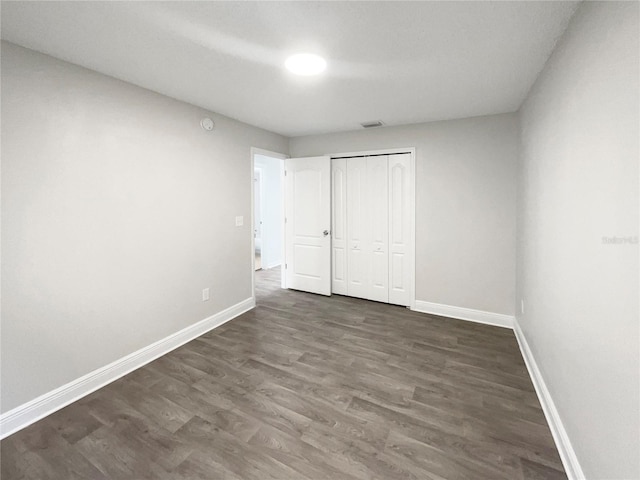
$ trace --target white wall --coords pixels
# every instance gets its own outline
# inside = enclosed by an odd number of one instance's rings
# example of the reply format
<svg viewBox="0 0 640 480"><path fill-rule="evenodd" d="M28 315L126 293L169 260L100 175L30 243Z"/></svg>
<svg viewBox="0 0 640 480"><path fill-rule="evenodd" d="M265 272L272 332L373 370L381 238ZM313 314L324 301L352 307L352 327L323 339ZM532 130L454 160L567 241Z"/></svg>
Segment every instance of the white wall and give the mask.
<svg viewBox="0 0 640 480"><path fill-rule="evenodd" d="M586 2L581 5L521 110L522 150L519 172L518 298L525 301L525 314L517 314L519 323L530 346L587 478L592 479L640 479L639 313L638 244L603 244L602 237L638 236L639 196L638 191L639 133L639 15L637 2Z"/></svg>
<svg viewBox="0 0 640 480"><path fill-rule="evenodd" d="M474 118L295 138L290 139L290 152L293 157L400 147L416 147L416 300L509 315L514 313L515 267L515 223L517 144L517 118L514 113Z"/></svg>
<svg viewBox="0 0 640 480"><path fill-rule="evenodd" d="M287 139L79 67L3 42L2 47L2 276L1 402L4 412L169 335L251 296L251 146L287 153ZM215 119L216 129L206 133L198 124L205 114ZM211 287L211 301L203 303L200 295L203 287ZM235 227L235 215L244 215L244 227Z"/></svg>
<svg viewBox="0 0 640 480"><path fill-rule="evenodd" d="M282 263L283 220L282 201L282 185L281 176L283 168L283 160L256 154L254 158L255 166L262 170L262 202L261 206L263 223L261 240L262 246L262 268L272 268Z"/></svg>

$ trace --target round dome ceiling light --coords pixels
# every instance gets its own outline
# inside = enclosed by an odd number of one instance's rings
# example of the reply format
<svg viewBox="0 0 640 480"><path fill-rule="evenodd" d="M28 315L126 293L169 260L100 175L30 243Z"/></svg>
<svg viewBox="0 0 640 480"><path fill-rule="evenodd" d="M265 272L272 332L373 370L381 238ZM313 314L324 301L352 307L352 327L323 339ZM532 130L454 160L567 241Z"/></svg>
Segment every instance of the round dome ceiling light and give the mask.
<svg viewBox="0 0 640 480"><path fill-rule="evenodd" d="M296 54L291 56L286 60L285 65L288 70L295 74L305 76L317 75L325 70L327 65L326 61L318 55L306 53L299 54Z"/></svg>

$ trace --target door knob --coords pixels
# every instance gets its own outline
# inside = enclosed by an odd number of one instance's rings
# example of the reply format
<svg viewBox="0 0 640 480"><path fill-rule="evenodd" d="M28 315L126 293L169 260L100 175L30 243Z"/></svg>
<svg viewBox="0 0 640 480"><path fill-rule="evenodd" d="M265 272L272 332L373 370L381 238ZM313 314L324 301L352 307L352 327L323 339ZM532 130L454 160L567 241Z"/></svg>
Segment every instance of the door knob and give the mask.
<svg viewBox="0 0 640 480"><path fill-rule="evenodd" d="M323 233L324 236L326 236L330 233L329 232L328 230L324 230Z"/></svg>

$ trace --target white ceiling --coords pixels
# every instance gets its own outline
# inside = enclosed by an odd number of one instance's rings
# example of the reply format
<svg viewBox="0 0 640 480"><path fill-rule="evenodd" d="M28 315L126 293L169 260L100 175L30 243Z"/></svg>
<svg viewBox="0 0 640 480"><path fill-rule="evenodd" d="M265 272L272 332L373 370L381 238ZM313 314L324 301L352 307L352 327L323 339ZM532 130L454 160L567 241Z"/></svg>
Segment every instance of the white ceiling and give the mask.
<svg viewBox="0 0 640 480"><path fill-rule="evenodd" d="M485 1L473 2L189 2L2 2L2 38L260 127L289 136L358 129L361 122L377 120L394 125L517 111L576 7L577 2L546 1L520 2ZM318 77L297 77L282 69L287 55L303 51L320 54L329 61L326 73Z"/></svg>

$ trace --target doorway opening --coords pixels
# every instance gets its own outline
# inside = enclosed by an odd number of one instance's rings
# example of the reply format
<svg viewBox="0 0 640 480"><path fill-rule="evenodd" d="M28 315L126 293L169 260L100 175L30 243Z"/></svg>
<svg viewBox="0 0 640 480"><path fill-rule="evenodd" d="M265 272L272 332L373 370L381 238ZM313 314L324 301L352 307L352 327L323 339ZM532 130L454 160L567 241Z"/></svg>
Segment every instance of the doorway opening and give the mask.
<svg viewBox="0 0 640 480"><path fill-rule="evenodd" d="M262 167L254 166L254 248L254 270L262 270L262 227L263 223L262 218L262 187L263 172Z"/></svg>
<svg viewBox="0 0 640 480"><path fill-rule="evenodd" d="M280 285L282 284L282 276L281 271L284 267L284 163L285 155L253 148L252 153L253 197L252 219L253 237L252 245L253 283L254 298L256 291L256 278L268 277L270 285L276 282Z"/></svg>

